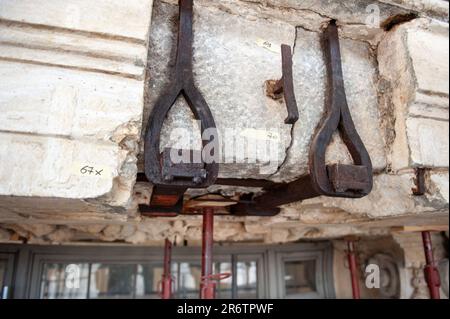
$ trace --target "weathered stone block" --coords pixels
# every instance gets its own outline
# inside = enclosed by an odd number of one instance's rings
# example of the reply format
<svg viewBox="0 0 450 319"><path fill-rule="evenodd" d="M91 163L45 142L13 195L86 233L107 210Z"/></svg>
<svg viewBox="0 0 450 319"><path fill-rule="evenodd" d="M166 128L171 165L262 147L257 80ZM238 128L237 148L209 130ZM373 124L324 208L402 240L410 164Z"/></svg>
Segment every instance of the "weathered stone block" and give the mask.
<svg viewBox="0 0 450 319"><path fill-rule="evenodd" d="M118 0L104 0L96 1L94 6L90 0L66 0L62 6L60 0L0 0L0 18L7 20L71 30L76 30L126 38L138 39L144 43L148 32L148 24L151 18L152 0L130 0L125 2Z"/></svg>
<svg viewBox="0 0 450 319"><path fill-rule="evenodd" d="M199 1L194 7L194 69L196 82L213 112L222 142L223 160L233 160L220 165L221 177L290 179L306 174L310 141L323 113L325 100L325 71L320 37L321 33L298 28L276 16L265 19L216 6L206 1ZM375 170L382 170L386 165L384 149L378 118L376 79L376 67L368 44L354 40L342 39L343 63L349 103L358 129L373 159ZM156 1L151 36L149 66L149 87L144 118L148 115L165 86L173 64L176 28L171 22L176 20L177 7L162 1ZM291 133L291 126L283 124L287 114L284 102L274 101L264 95L264 81L281 77L281 59L279 47L283 43L294 46L294 82L300 115L300 119ZM163 128L162 145L180 148L200 148L198 126L192 123L192 115L186 104L180 99L172 109ZM268 150L270 142L275 144L275 151L266 158L262 152L252 158L237 146L239 138L246 146L263 146ZM336 141L335 146L329 153L332 159L348 161L347 149L340 150ZM185 133L170 135L178 128L186 129ZM271 45L270 50L260 44L265 41ZM228 135L228 129L235 129L234 134ZM246 4L240 4L246 10Z"/></svg>
<svg viewBox="0 0 450 319"><path fill-rule="evenodd" d="M143 80L147 53L147 40L153 0L123 2L119 1L100 1L93 4L88 1L66 1L63 6L60 1L18 1L0 0L0 113L0 157L4 163L0 169L0 195L55 197L70 199L90 199L98 204L98 210L117 208L118 212L130 204L137 169L136 158L141 130L144 84ZM38 209L31 204L30 210Z"/></svg>
<svg viewBox="0 0 450 319"><path fill-rule="evenodd" d="M295 91L299 107L300 119L295 125L293 133L293 142L287 153L287 159L279 172L280 176L290 177L301 176L308 172L308 163L309 147L317 126L324 112L327 87L326 82L326 71L323 50L321 44L321 34L300 29L297 32L297 38L294 62ZM378 109L376 78L376 67L372 58L370 48L367 44L349 39L341 39L341 45L344 79L349 107L357 129L372 159L374 170L378 171L384 169L386 162L384 142L381 134ZM327 155L327 161L337 161L343 163L351 163L349 152L337 135L328 150Z"/></svg>
<svg viewBox="0 0 450 319"><path fill-rule="evenodd" d="M449 167L449 146L448 133L449 129L448 114L449 77L448 68L449 51L448 24L424 19L418 19L400 26L391 31L380 44L378 52L380 75L388 82L392 93L386 107L393 112L386 112L386 117L392 117L391 129L395 130L395 136L390 147L389 159L393 169L397 171L405 168L418 166L433 167Z"/></svg>
<svg viewBox="0 0 450 319"><path fill-rule="evenodd" d="M118 143L128 136L134 137L136 141L140 133L143 104L143 82L138 80L103 74L14 62L0 61L0 76L2 80L0 84L0 131L19 132L30 134L61 136L94 141L113 141Z"/></svg>
<svg viewBox="0 0 450 319"><path fill-rule="evenodd" d="M449 175L448 171L446 172L432 172L430 175L430 186L432 190L432 195L434 195L430 198L435 198L442 201L443 199L448 205L449 201Z"/></svg>
<svg viewBox="0 0 450 319"><path fill-rule="evenodd" d="M323 207L317 211L318 215L316 220L326 220L326 208L335 210L333 215L336 216L336 209L348 213L341 216L343 220L351 220L359 217L365 219L394 218L400 216L425 214L423 218L429 218L429 222L432 223L433 217L433 213L448 212L448 200L445 199L445 187L442 191L444 195L438 196L440 191L435 188L429 189L430 182L427 181L428 190L425 196L414 196L411 189L415 186L414 182L415 174L412 172L399 175L390 175L384 174L376 176L374 180L374 188L371 194L364 198L358 199L327 198L321 197L305 201L300 204L294 204L293 207L297 208L301 211L303 206L307 209L310 204L321 204ZM440 184L445 177L439 175L434 177L435 181ZM436 215L438 220L442 217Z"/></svg>
<svg viewBox="0 0 450 319"><path fill-rule="evenodd" d="M115 178L119 177L119 173L127 158L127 152L120 149L118 145L111 143L93 143L54 137L36 136L25 134L18 134L0 133L1 140L0 149L0 157L2 164L0 168L0 194L4 195L71 198L96 198L111 192ZM84 166L90 166L94 168L92 172L82 170ZM98 173L99 169L104 171Z"/></svg>
<svg viewBox="0 0 450 319"><path fill-rule="evenodd" d="M66 1L63 6L59 1L32 1L26 0L16 1L2 0L0 4L0 29L0 58L11 61L22 61L26 63L42 64L73 69L78 69L142 79L146 60L146 46L148 34L148 29L152 8L152 0L138 1L133 0L125 5L119 1L99 1L93 7L89 1Z"/></svg>
<svg viewBox="0 0 450 319"><path fill-rule="evenodd" d="M282 105L266 97L264 93L264 84L266 80L281 77L281 56L279 51L273 52L258 44L261 39L268 41L278 50L282 43L294 44L295 36L295 28L281 21L269 21L262 19L252 19L222 11L214 7L202 6L196 2L194 7L194 68L196 84L204 96L214 116L219 133L224 145L222 149L224 156L238 157L234 163L224 163L221 167L221 176L250 177L258 174L261 167L267 166L270 161L276 162L268 170L267 174L274 173L279 163L283 160L285 149L289 143L289 135L290 127L282 124L287 113ZM173 54L177 30L172 21L176 20L178 7L158 0L155 4L151 33L149 64L149 88L144 115L145 120L157 99L163 93L168 81L168 75L172 72ZM200 148L200 134L198 126L193 121L193 115L186 103L180 98L170 112L163 129L161 148L168 146L180 148ZM270 141L270 131L275 131L276 152L268 157L257 153L255 158L237 151L239 142L243 142L243 148ZM170 135L177 129L186 129L182 134ZM236 144L232 144L235 138Z"/></svg>
<svg viewBox="0 0 450 319"><path fill-rule="evenodd" d="M410 117L407 121L407 133L410 150L410 164L414 166L439 167L449 167L449 122L423 118L418 118Z"/></svg>
<svg viewBox="0 0 450 319"><path fill-rule="evenodd" d="M340 30L344 77L348 101L356 127L368 149L376 171L374 191L361 200L318 198L284 207L279 215L271 218L218 216L215 221L215 240L228 242L241 241L280 243L306 239L333 238L352 234L371 235L389 232L389 227L407 224L448 224L448 159L448 72L448 25L423 19L397 26L387 33L381 28L367 25L370 4L380 7L380 22L400 14L411 13L410 7L435 15L427 3L435 3L438 9L443 6L441 0L393 1L354 0L343 3L330 0L309 1L283 0L194 0L194 68L196 83L213 111L225 149L230 147L228 129L235 129L230 138L242 139L251 146L274 141L276 152L268 158L259 154L251 160L234 148L234 162L221 165L221 176L290 180L307 173L310 141L324 111L326 87L326 73L320 38L324 25L331 19L337 19ZM86 0L61 2L56 1L0 0L0 153L0 196L0 238L5 240L20 235L35 243L93 240L112 242L118 240L136 244L161 245L165 237L180 244L187 239L190 245L201 244L201 215L164 219L143 218L135 211L138 203L148 203L152 186L143 183L134 188L135 197L130 201L135 178L137 146L141 132L142 96L146 84L145 119L167 83L174 61L177 31L177 0L156 1L151 32L147 84L143 80L147 56L147 40L152 1L97 1L94 6ZM281 77L281 59L279 48L283 42L294 47L294 78L300 118L294 129L283 123L287 113L284 103L265 96L264 81ZM163 146L198 148L200 144L190 141L200 134L185 103L180 99L170 113L163 132ZM414 173L409 169L398 174L398 169L426 165L440 168L426 173L426 196L412 196ZM349 162L349 155L336 135L327 155L328 162ZM393 125L395 141L387 140L393 174L386 174L386 147L380 123ZM170 138L171 130L178 128L188 128L188 134ZM385 34L379 49L380 83L374 48ZM389 101L391 109L379 109L378 98ZM230 195L251 190L225 188ZM378 83L387 84L387 92L378 91ZM94 173L98 167L105 175L101 178ZM211 192L220 190L216 185Z"/></svg>
<svg viewBox="0 0 450 319"><path fill-rule="evenodd" d="M423 15L428 15L431 17L441 19L448 22L449 2L445 0L378 0L381 2L392 5L397 5L400 7L412 10L419 12Z"/></svg>

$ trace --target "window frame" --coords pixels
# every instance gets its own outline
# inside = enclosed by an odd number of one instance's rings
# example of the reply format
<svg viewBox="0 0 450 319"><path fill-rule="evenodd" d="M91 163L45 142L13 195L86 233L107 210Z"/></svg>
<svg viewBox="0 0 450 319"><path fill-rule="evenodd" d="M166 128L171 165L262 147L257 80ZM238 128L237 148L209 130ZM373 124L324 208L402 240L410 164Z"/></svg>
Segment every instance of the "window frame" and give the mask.
<svg viewBox="0 0 450 319"><path fill-rule="evenodd" d="M63 245L53 246L2 244L0 248L0 253L17 253L10 297L38 299L40 295L41 279L44 263L74 263L137 264L147 263L152 264L162 264L163 247L139 246L124 244L109 244ZM319 268L316 263L317 288L322 293L315 297L327 298L335 298L333 279L333 250L331 242L315 242L311 243L304 243L273 245L243 244L218 244L213 247L214 262L252 261L257 261L258 282L257 291L259 299L275 299L284 298L284 273L283 258L298 259L302 260L313 257L318 258ZM171 259L175 262L201 262L201 247L173 247ZM233 291L231 296L236 297L236 291Z"/></svg>
<svg viewBox="0 0 450 319"><path fill-rule="evenodd" d="M323 266L322 252L282 252L277 254L278 261L281 266L280 280L278 286L279 292L282 297L288 299L318 299L325 298L326 293L324 289ZM286 271L285 266L286 262L295 262L298 261L315 261L315 276L316 292L305 294L297 294L286 296L285 281Z"/></svg>
<svg viewBox="0 0 450 319"><path fill-rule="evenodd" d="M14 275L15 254L13 253L6 253L0 252L0 260L5 261L6 266L4 276L3 274L2 283L3 283L0 287L0 299L9 299L12 295L13 273ZM6 292L6 296L4 295L5 293L4 288L8 287L8 291Z"/></svg>

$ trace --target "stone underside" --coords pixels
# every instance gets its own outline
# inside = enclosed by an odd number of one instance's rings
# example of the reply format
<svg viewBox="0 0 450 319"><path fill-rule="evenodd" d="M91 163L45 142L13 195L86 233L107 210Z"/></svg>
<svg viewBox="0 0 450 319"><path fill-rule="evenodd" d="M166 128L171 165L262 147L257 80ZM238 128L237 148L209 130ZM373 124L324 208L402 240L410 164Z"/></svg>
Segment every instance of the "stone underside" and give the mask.
<svg viewBox="0 0 450 319"><path fill-rule="evenodd" d="M194 70L196 83L212 110L222 141L222 152L234 160L220 164L220 177L269 179L275 181L289 181L307 174L311 139L324 112L326 86L326 72L321 40L322 30L332 18L338 20L347 99L357 129L373 161L375 177L374 191L361 200L318 198L285 206L279 216L268 218L217 217L215 239L224 242L256 242L277 243L309 239L336 238L347 235L387 235L393 225L448 225L449 188L448 163L449 152L448 129L448 2L439 0L407 1L339 1L252 0L196 0L194 10ZM35 243L77 241L123 242L159 245L164 238L197 244L201 237L201 217L187 216L169 219L150 219L139 216L137 204L148 204L152 189L150 184L136 183L136 173L142 170L143 137L149 114L157 98L163 93L175 60L178 1L161 0L100 2L94 9L90 1L70 1L63 7L56 1L0 0L0 162L0 241L23 240ZM294 126L283 124L287 113L283 100L275 101L265 95L264 82L281 76L280 44L289 44L293 49L294 83L300 118ZM180 98L165 121L161 145L181 148L198 148L199 130L185 102ZM230 141L274 146L275 152L267 156L263 152L250 160L234 150ZM351 157L337 134L327 152L327 162L349 163ZM412 196L416 167L426 167L426 196ZM221 192L227 196L259 190L213 186L207 190L195 191L192 195ZM175 134L179 128L187 130L188 134ZM378 9L380 17L372 16Z"/></svg>

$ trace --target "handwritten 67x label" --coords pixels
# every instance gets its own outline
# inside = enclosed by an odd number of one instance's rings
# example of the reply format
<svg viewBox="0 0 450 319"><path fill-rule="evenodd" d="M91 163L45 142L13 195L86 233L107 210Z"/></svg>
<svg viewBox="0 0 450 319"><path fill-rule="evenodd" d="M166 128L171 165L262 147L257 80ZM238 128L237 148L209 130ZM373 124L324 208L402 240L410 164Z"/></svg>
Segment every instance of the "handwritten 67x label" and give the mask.
<svg viewBox="0 0 450 319"><path fill-rule="evenodd" d="M108 178L112 177L112 170L108 167L104 165L95 163L91 163L77 162L78 163L73 163L72 168L72 173L75 175L83 177Z"/></svg>

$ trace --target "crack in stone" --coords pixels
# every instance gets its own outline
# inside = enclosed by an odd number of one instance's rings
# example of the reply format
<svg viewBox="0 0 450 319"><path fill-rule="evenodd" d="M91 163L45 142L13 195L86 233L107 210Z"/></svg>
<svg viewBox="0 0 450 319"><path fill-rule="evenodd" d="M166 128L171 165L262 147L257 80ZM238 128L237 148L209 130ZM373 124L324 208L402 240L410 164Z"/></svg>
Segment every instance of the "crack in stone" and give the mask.
<svg viewBox="0 0 450 319"><path fill-rule="evenodd" d="M288 161L290 156L289 155L294 143L295 130L296 124L297 126L298 121L291 126L290 135L291 140L288 146L285 150L285 156L282 162L277 168L276 172L275 172L268 177L271 178L279 174ZM296 49L297 45L298 35L298 29L302 27L295 27L295 37L293 47L292 55L295 56Z"/></svg>
<svg viewBox="0 0 450 319"><path fill-rule="evenodd" d="M296 124L293 124L290 131L290 139L291 137L290 143L286 149L285 152L285 156L282 163L280 164L275 172L268 177L271 178L279 174L284 166L286 165L289 159L290 152L293 146L294 142L294 136L295 128Z"/></svg>

